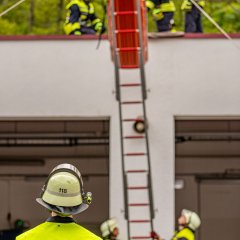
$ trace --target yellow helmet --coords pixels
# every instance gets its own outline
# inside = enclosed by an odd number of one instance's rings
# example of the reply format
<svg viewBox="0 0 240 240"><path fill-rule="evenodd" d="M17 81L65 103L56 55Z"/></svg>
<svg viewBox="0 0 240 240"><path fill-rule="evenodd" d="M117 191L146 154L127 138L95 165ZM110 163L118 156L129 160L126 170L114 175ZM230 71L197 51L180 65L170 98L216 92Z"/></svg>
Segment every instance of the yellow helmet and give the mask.
<svg viewBox="0 0 240 240"><path fill-rule="evenodd" d="M83 185L82 178L80 173L76 167L70 164L64 163L66 164L61 164L55 167L52 171L48 177L46 182L42 190L41 197L36 199L37 202L48 209L61 215L70 215L79 213L87 209L88 205L85 200L86 196L83 190ZM89 195L89 193L86 194Z"/></svg>
<svg viewBox="0 0 240 240"><path fill-rule="evenodd" d="M186 225L190 228L195 231L200 225L201 223L200 217L194 212L189 210L183 209L181 214L186 218Z"/></svg>

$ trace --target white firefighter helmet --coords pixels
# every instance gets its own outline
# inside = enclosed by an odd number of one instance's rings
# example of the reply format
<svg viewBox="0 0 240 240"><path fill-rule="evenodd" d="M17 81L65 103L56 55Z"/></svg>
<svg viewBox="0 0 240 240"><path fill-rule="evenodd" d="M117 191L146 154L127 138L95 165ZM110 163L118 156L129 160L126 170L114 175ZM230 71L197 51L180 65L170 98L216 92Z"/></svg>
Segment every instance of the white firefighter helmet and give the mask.
<svg viewBox="0 0 240 240"><path fill-rule="evenodd" d="M87 209L89 205L84 202L84 197L85 195L83 189L83 184L80 172L78 170L75 166L65 163L66 164L61 164L55 167L49 175L45 184L43 187L41 197L36 199L37 202L48 209L61 215L70 215L79 213Z"/></svg>
<svg viewBox="0 0 240 240"><path fill-rule="evenodd" d="M115 218L110 218L112 219L107 220L101 224L100 229L102 233L102 237L106 237L110 235L112 232L113 234L114 229L118 227L117 222Z"/></svg>
<svg viewBox="0 0 240 240"><path fill-rule="evenodd" d="M200 217L194 212L186 209L183 209L181 214L186 218L186 225L190 228L195 231L200 225L201 223Z"/></svg>

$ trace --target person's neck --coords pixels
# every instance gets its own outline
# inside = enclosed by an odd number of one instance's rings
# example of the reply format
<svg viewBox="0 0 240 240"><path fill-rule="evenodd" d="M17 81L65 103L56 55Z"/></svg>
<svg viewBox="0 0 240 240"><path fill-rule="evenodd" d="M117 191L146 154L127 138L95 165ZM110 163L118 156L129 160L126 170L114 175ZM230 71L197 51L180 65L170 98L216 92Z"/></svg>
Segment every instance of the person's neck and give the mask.
<svg viewBox="0 0 240 240"><path fill-rule="evenodd" d="M53 217L58 216L63 217L58 214L54 212L51 212L51 216ZM67 217L73 218L73 215L68 215Z"/></svg>

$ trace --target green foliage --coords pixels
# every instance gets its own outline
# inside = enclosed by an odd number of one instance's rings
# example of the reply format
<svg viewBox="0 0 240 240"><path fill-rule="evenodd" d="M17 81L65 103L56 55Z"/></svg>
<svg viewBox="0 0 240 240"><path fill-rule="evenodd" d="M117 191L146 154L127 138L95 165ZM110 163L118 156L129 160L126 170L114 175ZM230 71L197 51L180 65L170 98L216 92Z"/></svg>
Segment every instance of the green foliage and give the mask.
<svg viewBox="0 0 240 240"><path fill-rule="evenodd" d="M0 19L0 35L15 35L19 33L18 31L18 27L17 24L13 23L11 23L7 20L3 19Z"/></svg>
<svg viewBox="0 0 240 240"><path fill-rule="evenodd" d="M4 16L0 19L0 28L1 34L6 35L24 34L28 34L29 31L28 26L28 21L29 3L25 3L20 5L15 9L9 12ZM6 1L6 0L1 4L0 11L1 12L2 12L6 9L7 9L15 3L17 2L15 1ZM4 28L7 27L6 32L5 31L4 33L2 28ZM5 23L9 22L8 23L8 24Z"/></svg>
<svg viewBox="0 0 240 240"><path fill-rule="evenodd" d="M16 8L0 18L0 35L7 35L30 34L63 34L62 26L65 20L66 12L65 7L69 0L27 0ZM207 1L206 11L226 32L231 33L240 32L240 0L223 1ZM184 21L184 14L180 9L180 7L182 0L174 0L177 9L174 16L177 31L178 30L183 31ZM93 0L97 16L101 19L105 19L105 25L107 22L107 18L105 15L106 10L105 8L106 0ZM203 16L203 20L204 32L211 33L219 32L207 18ZM0 13L2 12L17 2L17 0L0 0ZM149 13L149 23L148 21L149 31L156 31L156 24Z"/></svg>
<svg viewBox="0 0 240 240"><path fill-rule="evenodd" d="M209 14L225 31L229 33L233 33L240 32L240 4L237 2L233 3L225 2L217 2L213 4L209 4L206 6L206 10ZM205 31L206 32L218 32L218 30L205 18L203 18L203 23Z"/></svg>
<svg viewBox="0 0 240 240"><path fill-rule="evenodd" d="M34 34L57 34L59 29L58 30L58 25L59 23L57 22L58 18L59 11L58 7L59 1L57 0L35 0L34 3L34 22L32 30L33 35Z"/></svg>

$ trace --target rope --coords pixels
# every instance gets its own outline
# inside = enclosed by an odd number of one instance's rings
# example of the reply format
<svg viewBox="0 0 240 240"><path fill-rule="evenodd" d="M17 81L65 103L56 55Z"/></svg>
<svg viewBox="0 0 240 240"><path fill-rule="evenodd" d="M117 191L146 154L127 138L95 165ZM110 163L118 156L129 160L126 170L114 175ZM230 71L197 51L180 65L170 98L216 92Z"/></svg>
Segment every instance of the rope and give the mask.
<svg viewBox="0 0 240 240"><path fill-rule="evenodd" d="M227 39L232 41L233 45L235 45L235 47L237 47L240 51L240 46L236 44L228 33L221 27L219 25L213 18L208 15L208 14L203 8L199 6L197 2L194 0L190 0L201 13L216 27Z"/></svg>
<svg viewBox="0 0 240 240"><path fill-rule="evenodd" d="M25 1L26 0L21 0L19 1L7 9L1 13L0 12L0 17L4 16L6 14L10 11L15 8L19 5Z"/></svg>

